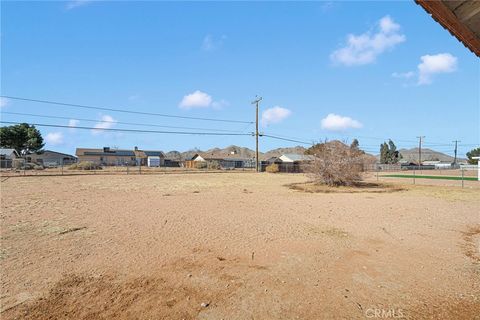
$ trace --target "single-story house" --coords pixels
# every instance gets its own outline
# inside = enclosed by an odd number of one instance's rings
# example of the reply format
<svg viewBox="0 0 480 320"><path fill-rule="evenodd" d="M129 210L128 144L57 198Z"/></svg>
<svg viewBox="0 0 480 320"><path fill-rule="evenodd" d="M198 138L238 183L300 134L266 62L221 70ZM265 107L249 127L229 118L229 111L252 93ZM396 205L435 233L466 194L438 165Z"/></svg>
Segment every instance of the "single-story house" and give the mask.
<svg viewBox="0 0 480 320"><path fill-rule="evenodd" d="M272 157L266 160L262 161L261 166L261 171L265 171L267 166L273 164L277 164L280 172L300 173L305 171L305 166L316 158L312 155L296 154L284 154L278 157Z"/></svg>
<svg viewBox="0 0 480 320"><path fill-rule="evenodd" d="M147 165L148 163L148 158L151 157L159 158L160 164L159 162L159 166L164 166L165 164L165 156L163 152L161 151L144 150L140 150L136 147L135 146L134 152L136 160L137 165Z"/></svg>
<svg viewBox="0 0 480 320"><path fill-rule="evenodd" d="M285 163L293 163L297 162L298 163L303 162L307 162L312 161L316 158L312 155L296 154L284 154L277 158L282 162Z"/></svg>
<svg viewBox="0 0 480 320"><path fill-rule="evenodd" d="M185 166L188 168L201 168L205 163L205 167L212 167L217 165L221 169L249 168L255 168L255 160L251 158L246 158L240 157L235 154L223 155L223 156L204 154L206 153L200 154L196 153L190 160L185 161Z"/></svg>
<svg viewBox="0 0 480 320"><path fill-rule="evenodd" d="M435 168L436 169L449 169L453 168L453 164L452 162L440 161L423 161L422 164L422 166L432 166L432 164Z"/></svg>
<svg viewBox="0 0 480 320"><path fill-rule="evenodd" d="M0 168L12 168L13 166L13 162L20 157L19 153L14 149L8 148L0 148Z"/></svg>
<svg viewBox="0 0 480 320"><path fill-rule="evenodd" d="M148 157L151 156L160 157L160 165L163 166L165 157L162 151L144 150L139 150L136 146L133 150L123 149L112 149L108 147L105 147L101 149L79 148L76 149L76 156L78 157L78 161L90 161L104 165L147 165Z"/></svg>
<svg viewBox="0 0 480 320"><path fill-rule="evenodd" d="M43 150L38 152L26 155L27 162L35 163L46 167L53 166L55 167L61 165L68 165L76 162L78 160L75 156L67 154L49 150Z"/></svg>

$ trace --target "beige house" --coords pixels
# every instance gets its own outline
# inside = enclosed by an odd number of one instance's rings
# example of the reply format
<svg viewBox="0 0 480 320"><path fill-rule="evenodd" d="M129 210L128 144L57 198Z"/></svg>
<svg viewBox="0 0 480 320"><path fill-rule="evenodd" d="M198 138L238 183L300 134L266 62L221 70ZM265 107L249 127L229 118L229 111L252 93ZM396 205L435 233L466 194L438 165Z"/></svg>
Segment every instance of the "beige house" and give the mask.
<svg viewBox="0 0 480 320"><path fill-rule="evenodd" d="M103 165L147 165L148 157L152 156L156 157L160 157L160 166L163 166L165 157L162 151L144 150L139 150L136 146L134 150L122 149L112 149L108 147L101 148L103 149L83 148L76 148L76 156L78 157L78 161L91 161Z"/></svg>
<svg viewBox="0 0 480 320"><path fill-rule="evenodd" d="M67 154L49 150L43 150L36 153L28 154L27 153L26 158L27 162L35 163L47 167L51 167L49 166L55 167L61 165L68 165L76 162L77 160L75 156Z"/></svg>

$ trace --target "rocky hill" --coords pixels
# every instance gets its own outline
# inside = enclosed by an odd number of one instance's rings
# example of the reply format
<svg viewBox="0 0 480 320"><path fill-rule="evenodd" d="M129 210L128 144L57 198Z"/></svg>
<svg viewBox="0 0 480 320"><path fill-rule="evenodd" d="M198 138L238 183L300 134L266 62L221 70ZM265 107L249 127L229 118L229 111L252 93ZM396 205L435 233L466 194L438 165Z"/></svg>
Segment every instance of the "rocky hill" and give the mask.
<svg viewBox="0 0 480 320"><path fill-rule="evenodd" d="M454 157L431 149L426 148L422 148L422 161L430 161L428 160L438 161L453 162ZM419 157L418 148L413 148L411 149L400 149L399 151L403 157L402 160L410 162L417 162ZM464 159L458 159L460 161Z"/></svg>

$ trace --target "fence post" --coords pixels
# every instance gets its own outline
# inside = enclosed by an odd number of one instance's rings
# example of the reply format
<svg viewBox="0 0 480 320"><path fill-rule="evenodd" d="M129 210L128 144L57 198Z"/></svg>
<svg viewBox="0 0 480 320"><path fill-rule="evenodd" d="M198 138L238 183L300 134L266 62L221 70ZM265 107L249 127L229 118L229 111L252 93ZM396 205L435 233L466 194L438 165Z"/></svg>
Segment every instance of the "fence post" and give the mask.
<svg viewBox="0 0 480 320"><path fill-rule="evenodd" d="M61 173L63 176L64 172L64 161L62 158L61 165Z"/></svg>
<svg viewBox="0 0 480 320"><path fill-rule="evenodd" d="M415 168L413 171L413 184L415 184Z"/></svg>
<svg viewBox="0 0 480 320"><path fill-rule="evenodd" d="M463 167L461 171L462 175L462 188L464 188L464 171Z"/></svg>

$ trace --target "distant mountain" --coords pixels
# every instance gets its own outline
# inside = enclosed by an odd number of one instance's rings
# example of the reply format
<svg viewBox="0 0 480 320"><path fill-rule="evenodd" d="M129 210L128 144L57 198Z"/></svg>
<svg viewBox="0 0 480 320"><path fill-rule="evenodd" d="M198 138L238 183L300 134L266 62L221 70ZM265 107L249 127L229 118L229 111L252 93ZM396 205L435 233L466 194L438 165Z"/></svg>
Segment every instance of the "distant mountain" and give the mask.
<svg viewBox="0 0 480 320"><path fill-rule="evenodd" d="M421 157L422 161L438 161L453 162L454 157L431 149L426 148L422 148L421 153ZM419 148L413 148L411 149L400 149L399 152L401 153L403 161L412 162L418 162L419 154ZM458 158L458 161L462 161L463 159Z"/></svg>
<svg viewBox="0 0 480 320"><path fill-rule="evenodd" d="M213 148L206 151L195 149L183 152L175 151L170 151L165 154L167 159L176 160L188 160L192 158L196 153L200 153L214 157L225 157L234 155L240 158L255 158L255 151L248 148L232 145L225 148ZM278 157L284 154L305 154L306 148L299 146L294 147L279 148L264 152L266 153L259 152L259 158L262 160L268 159L272 157ZM334 140L327 143L339 144L344 147L349 147L339 141ZM374 156L365 153L365 157L374 158Z"/></svg>
<svg viewBox="0 0 480 320"><path fill-rule="evenodd" d="M241 147L233 145L227 147L222 149L218 148L215 148L208 150L204 152L203 153L213 157L220 157L230 155L234 155L239 157L240 158L254 158L255 156L255 151L245 147Z"/></svg>

